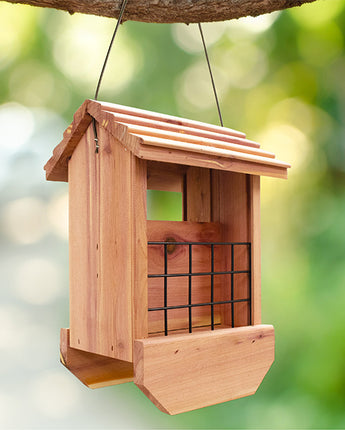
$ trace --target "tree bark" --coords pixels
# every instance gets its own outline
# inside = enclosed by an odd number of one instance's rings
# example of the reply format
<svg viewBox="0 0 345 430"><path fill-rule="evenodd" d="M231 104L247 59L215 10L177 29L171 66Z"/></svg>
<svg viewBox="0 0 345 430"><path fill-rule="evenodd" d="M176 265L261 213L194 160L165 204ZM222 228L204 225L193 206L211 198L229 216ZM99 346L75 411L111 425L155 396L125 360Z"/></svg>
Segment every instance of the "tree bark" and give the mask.
<svg viewBox="0 0 345 430"><path fill-rule="evenodd" d="M202 22L221 21L248 16L256 16L278 10L286 9L292 7L316 1L317 0L129 0L126 9L124 16L124 20L128 20L157 23L193 23ZM11 3L29 4L29 5L59 9L67 11L72 14L76 12L108 17L117 18L122 0L5 0Z"/></svg>

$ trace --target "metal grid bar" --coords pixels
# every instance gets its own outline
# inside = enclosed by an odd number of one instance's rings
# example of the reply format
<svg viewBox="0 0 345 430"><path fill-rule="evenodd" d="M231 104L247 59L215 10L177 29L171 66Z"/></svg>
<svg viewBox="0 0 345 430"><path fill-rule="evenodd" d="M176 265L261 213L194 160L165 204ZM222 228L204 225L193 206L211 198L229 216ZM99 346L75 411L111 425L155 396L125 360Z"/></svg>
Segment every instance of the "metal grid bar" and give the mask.
<svg viewBox="0 0 345 430"><path fill-rule="evenodd" d="M167 277L164 277L164 324L165 336L167 336L168 332L168 327L167 308L168 310L167 303ZM167 274L167 244L164 244L164 273Z"/></svg>
<svg viewBox="0 0 345 430"><path fill-rule="evenodd" d="M189 318L189 333L192 333L192 308L191 303L192 305L192 275L191 277L192 271L192 244L189 244L189 266L188 285L188 290Z"/></svg>
<svg viewBox="0 0 345 430"><path fill-rule="evenodd" d="M235 300L220 301L214 302L209 302L193 304L180 305L170 306L165 307L149 308L148 311L159 311L177 309L189 308L205 306L217 305L233 303L248 302L249 302L249 299L237 299Z"/></svg>
<svg viewBox="0 0 345 430"><path fill-rule="evenodd" d="M168 245L186 245L184 246L193 245L229 245L242 246L240 245L246 246L250 246L252 242L189 242L161 241L150 241L149 240L148 245L163 245L167 244Z"/></svg>
<svg viewBox="0 0 345 430"><path fill-rule="evenodd" d="M249 276L248 282L249 286L248 284L249 292L248 290L249 304L249 325L252 325L252 272L252 262L251 245L249 248L249 271L248 278Z"/></svg>
<svg viewBox="0 0 345 430"><path fill-rule="evenodd" d="M231 274L250 273L250 270L243 270L239 271L232 271L212 272L206 272L186 273L165 274L152 274L148 275L148 278L160 278L167 277L165 278L172 277L176 277L197 276L203 276L222 275Z"/></svg>
<svg viewBox="0 0 345 430"><path fill-rule="evenodd" d="M211 300L210 298L211 304L211 330L214 330L214 246L215 245L211 244Z"/></svg>
<svg viewBox="0 0 345 430"><path fill-rule="evenodd" d="M233 275L234 267L234 245L231 245L231 287L231 326L234 327L234 302L233 304L234 296L234 273Z"/></svg>
<svg viewBox="0 0 345 430"><path fill-rule="evenodd" d="M147 309L151 312L156 311L164 311L164 332L166 337L168 334L168 310L179 309L188 309L188 332L192 333L193 324L192 323L192 308L206 306L210 306L211 310L211 323L209 327L213 330L215 326L214 317L214 305L231 304L231 326L235 327L234 306L235 303L248 302L249 310L249 323L252 324L252 316L251 303L252 299L251 282L251 272L252 268L251 253L251 242L165 242L148 242L148 245L164 245L164 274L149 274L148 278L164 278L164 306ZM182 273L168 274L168 245L172 244L176 245L181 245L188 246L188 273ZM168 306L168 277L188 277L188 304L182 305ZM210 302L197 303L192 304L192 276L211 276L210 295ZM211 250L211 272L199 272L193 273L192 269L193 263L193 245L199 246L204 245L210 246ZM218 301L214 301L214 275L231 275L231 300ZM215 262L214 245L227 245L231 247L231 270L215 272L214 269ZM235 287L234 274L247 273L249 278L249 285L248 298L234 300L234 291ZM235 261L234 252L235 246L247 246L249 253L249 266L248 270L239 270L235 271Z"/></svg>

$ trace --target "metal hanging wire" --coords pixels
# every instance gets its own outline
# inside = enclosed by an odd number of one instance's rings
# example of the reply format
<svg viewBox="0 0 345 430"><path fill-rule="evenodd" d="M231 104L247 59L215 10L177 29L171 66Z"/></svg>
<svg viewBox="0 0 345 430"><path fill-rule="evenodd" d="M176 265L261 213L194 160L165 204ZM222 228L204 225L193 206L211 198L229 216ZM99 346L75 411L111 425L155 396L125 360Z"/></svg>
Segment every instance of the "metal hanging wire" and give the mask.
<svg viewBox="0 0 345 430"><path fill-rule="evenodd" d="M95 93L94 99L98 101L98 96L104 73L114 41L120 25L122 22L123 17L128 1L129 0L123 0L121 4L119 15L108 49L101 71L98 81ZM209 71L210 76L215 99L218 113L219 119L221 126L223 126L223 121L219 102L216 88L212 71L205 41L202 28L200 23L198 23L199 30L201 37L204 50L205 56ZM96 121L93 117L93 126L95 146L95 152L98 153L99 151L99 143L97 129L96 125Z"/></svg>
<svg viewBox="0 0 345 430"><path fill-rule="evenodd" d="M202 27L200 23L198 23L198 26L201 37L205 55L207 64L208 66L210 76L213 90L215 98L220 123L223 128L223 121L218 98L215 84L211 67L208 54L206 45L203 33Z"/></svg>
<svg viewBox="0 0 345 430"><path fill-rule="evenodd" d="M111 39L105 59L103 64L97 85L94 99L97 100L101 84L105 70L109 57L115 38L119 27L122 22L123 17L126 7L128 0L123 0L121 6L118 19ZM93 117L93 121L94 139L96 148L95 151L97 154L99 151L99 146L98 137L95 119Z"/></svg>

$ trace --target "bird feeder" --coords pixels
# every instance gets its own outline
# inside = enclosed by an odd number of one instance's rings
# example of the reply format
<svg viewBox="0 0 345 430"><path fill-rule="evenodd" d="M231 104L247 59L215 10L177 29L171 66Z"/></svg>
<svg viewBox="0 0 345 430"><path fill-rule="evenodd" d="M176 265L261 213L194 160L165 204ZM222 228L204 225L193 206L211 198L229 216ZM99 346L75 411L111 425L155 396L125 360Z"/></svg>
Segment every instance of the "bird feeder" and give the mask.
<svg viewBox="0 0 345 430"><path fill-rule="evenodd" d="M133 381L164 413L175 414L254 394L274 360L274 330L272 325L261 325L260 247L260 175L286 179L289 165L275 159L274 154L262 150L257 143L247 140L244 134L227 128L117 105L87 100L74 115L74 119L45 167L47 180L69 182L70 329L61 329L61 362L87 386L93 388ZM147 194L149 189L181 194L181 221L147 220ZM94 126L97 130L99 149L95 151Z"/></svg>

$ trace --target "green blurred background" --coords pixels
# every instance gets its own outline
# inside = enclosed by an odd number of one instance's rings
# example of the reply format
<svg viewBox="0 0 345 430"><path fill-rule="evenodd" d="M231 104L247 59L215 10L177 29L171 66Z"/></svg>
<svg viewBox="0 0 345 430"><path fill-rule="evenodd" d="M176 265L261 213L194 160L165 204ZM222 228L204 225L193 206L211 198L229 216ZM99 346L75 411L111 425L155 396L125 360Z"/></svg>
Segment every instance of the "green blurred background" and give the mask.
<svg viewBox="0 0 345 430"><path fill-rule="evenodd" d="M203 25L226 126L244 131L250 139L259 141L263 148L275 152L279 158L292 164L288 181L262 179L262 281L263 322L274 324L276 331L276 361L255 396L172 417L162 414L132 383L93 391L86 388L60 365L58 359L59 328L68 326L68 286L67 183L46 183L43 166L60 140L75 111L86 98L92 97L115 22L109 19L0 3L0 233L1 237L0 344L0 427L17 429L205 428L345 428L345 49L345 0L321 0L309 5L257 18ZM128 22L121 28L112 53L100 94L103 100L214 123L218 122L200 39L195 25L158 25Z"/></svg>

